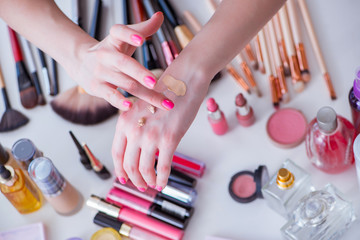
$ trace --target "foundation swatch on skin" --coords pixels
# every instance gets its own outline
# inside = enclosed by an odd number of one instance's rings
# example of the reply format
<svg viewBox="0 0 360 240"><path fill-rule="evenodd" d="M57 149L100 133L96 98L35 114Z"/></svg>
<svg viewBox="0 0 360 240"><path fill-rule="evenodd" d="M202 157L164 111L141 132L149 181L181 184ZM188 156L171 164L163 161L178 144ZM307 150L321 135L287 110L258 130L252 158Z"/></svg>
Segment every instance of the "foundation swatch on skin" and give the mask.
<svg viewBox="0 0 360 240"><path fill-rule="evenodd" d="M141 127L145 125L146 121L147 120L143 117L138 120L138 125Z"/></svg>
<svg viewBox="0 0 360 240"><path fill-rule="evenodd" d="M166 75L162 80L167 87L169 91L172 91L175 95L180 96L184 96L186 92L186 86L184 82L180 80L178 80L173 77L169 75Z"/></svg>

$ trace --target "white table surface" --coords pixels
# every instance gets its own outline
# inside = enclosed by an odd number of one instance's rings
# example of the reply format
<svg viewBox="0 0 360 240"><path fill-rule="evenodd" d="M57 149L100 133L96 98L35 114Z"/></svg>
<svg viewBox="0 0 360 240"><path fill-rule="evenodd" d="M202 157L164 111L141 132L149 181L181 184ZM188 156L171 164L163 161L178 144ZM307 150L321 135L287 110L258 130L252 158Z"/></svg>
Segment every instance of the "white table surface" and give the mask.
<svg viewBox="0 0 360 240"><path fill-rule="evenodd" d="M193 124L180 143L177 151L206 162L207 166L206 172L197 184L198 198L195 204L195 213L185 233L184 240L202 240L208 235L222 236L233 239L261 240L281 239L280 228L285 224L285 220L267 206L265 201L260 199L248 204L240 204L231 199L228 193L228 184L232 175L241 170L254 170L261 164L266 164L271 176L285 159L290 158L309 172L312 176L314 185L319 188L330 182L340 189L353 203L358 216L360 196L355 167L340 174L328 175L314 168L307 159L304 143L293 149L280 149L272 144L266 134L265 126L268 118L274 111L271 103L268 80L256 71L255 77L264 95L261 99L254 95L246 95L255 112L257 120L255 124L248 129L238 125L235 117L234 98L241 90L228 74L211 86L207 97L215 97L228 120L231 129L224 137L213 134L208 123L206 107L204 102ZM78 153L67 131L72 130L79 140L86 142L94 153L112 171L111 145L116 121L116 117L96 126L81 126L65 121L53 112L49 104L30 110L24 109L20 104L14 63L5 23L0 19L0 61L12 106L22 112L30 118L28 125L12 132L0 134L0 143L9 148L20 138L29 138L51 159L63 174L81 193L85 199L94 194L104 197L111 187L113 179L102 181L96 175L85 170L78 161ZM331 101L311 48L307 34L304 38L312 78L303 93L295 94L291 89L291 102L280 107L291 107L302 110L308 121L314 118L318 109L326 105L333 107L338 113L350 119L350 109L347 98L353 80L355 68L360 64L360 20L358 13L360 2L355 0L339 1L318 0L308 2L315 29L331 76L338 96L337 101ZM85 239L90 239L91 235L100 228L91 222L96 212L85 206L76 215L65 217L57 215L48 203L38 211L27 215L20 215L0 193L0 231L38 222L45 223L47 239L62 240L75 236ZM204 0L200 1L173 1L180 10L190 9L204 24L211 15ZM104 36L116 18L121 20L121 16L114 17L113 9L108 8L113 4L111 0L104 0L107 17L103 32ZM59 66L60 92L76 85ZM359 239L360 225L357 221L343 239ZM70 1L56 1L66 14L70 14ZM87 26L94 1L87 2L88 8L84 21ZM49 103L52 97L46 96Z"/></svg>

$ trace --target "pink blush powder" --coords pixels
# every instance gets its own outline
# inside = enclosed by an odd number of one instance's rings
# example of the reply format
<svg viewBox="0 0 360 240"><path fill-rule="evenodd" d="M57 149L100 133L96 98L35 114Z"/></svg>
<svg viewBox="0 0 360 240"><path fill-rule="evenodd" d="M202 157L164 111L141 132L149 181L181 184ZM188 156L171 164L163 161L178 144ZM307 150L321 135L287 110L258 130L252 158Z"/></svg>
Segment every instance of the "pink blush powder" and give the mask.
<svg viewBox="0 0 360 240"><path fill-rule="evenodd" d="M233 183L232 185L232 189L235 195L236 195L240 198L247 198L253 195L256 191L256 184L254 181L253 176L245 174L243 175L239 175Z"/></svg>
<svg viewBox="0 0 360 240"><path fill-rule="evenodd" d="M267 123L267 132L272 141L276 144L281 147L288 148L294 147L300 144L304 139L306 131L307 126L307 122L303 114L299 111L295 109L287 108L285 109L279 110L272 114L269 119Z"/></svg>

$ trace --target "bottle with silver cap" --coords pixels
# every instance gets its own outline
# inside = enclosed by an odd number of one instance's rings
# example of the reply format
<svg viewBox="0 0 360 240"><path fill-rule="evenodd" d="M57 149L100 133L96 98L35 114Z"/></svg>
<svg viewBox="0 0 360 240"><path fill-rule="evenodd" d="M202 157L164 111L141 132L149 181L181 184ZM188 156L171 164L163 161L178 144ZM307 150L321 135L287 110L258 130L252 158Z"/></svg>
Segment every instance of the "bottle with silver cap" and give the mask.
<svg viewBox="0 0 360 240"><path fill-rule="evenodd" d="M12 153L15 159L24 171L28 172L28 168L30 164L35 158L42 157L43 155L42 151L36 148L36 147L31 140L24 138L22 138L15 142L13 146L12 147Z"/></svg>
<svg viewBox="0 0 360 240"><path fill-rule="evenodd" d="M316 118L311 121L308 127L306 135L305 144L308 157L314 166L323 171L329 173L339 173L344 171L353 165L354 161L353 148L353 143L356 136L356 132L352 123L345 118L336 114L336 112L330 107L322 107L318 112Z"/></svg>

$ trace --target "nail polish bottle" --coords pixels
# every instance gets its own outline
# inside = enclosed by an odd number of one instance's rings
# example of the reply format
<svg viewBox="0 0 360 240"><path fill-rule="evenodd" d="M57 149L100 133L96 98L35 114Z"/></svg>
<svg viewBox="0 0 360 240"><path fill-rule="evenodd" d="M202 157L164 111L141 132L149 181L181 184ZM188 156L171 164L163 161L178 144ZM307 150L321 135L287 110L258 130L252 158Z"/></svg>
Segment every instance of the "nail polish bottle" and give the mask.
<svg viewBox="0 0 360 240"><path fill-rule="evenodd" d="M356 136L355 134L355 130L351 122L341 116L337 115L335 111L330 107L323 107L318 112L316 118L312 120L308 126L305 141L307 155L314 166L323 171L329 173L340 173L352 166L354 162L354 157L352 149L353 147L353 142Z"/></svg>
<svg viewBox="0 0 360 240"><path fill-rule="evenodd" d="M312 185L310 175L304 170L290 160L286 160L276 174L263 186L262 191L263 196L270 208L286 218L290 216L297 205L297 202L304 196L314 190L314 188Z"/></svg>
<svg viewBox="0 0 360 240"><path fill-rule="evenodd" d="M223 113L219 108L217 103L215 102L214 98L209 98L207 101L208 117L208 121L209 121L214 133L218 135L222 135L226 133L228 130L228 125L225 117Z"/></svg>
<svg viewBox="0 0 360 240"><path fill-rule="evenodd" d="M28 186L30 184L26 178L25 178L23 173L21 169L15 169L8 165L0 165L0 190L11 203L18 211L19 213L24 214L30 213L35 211L39 209L42 205L41 197L39 196L37 192L33 192Z"/></svg>
<svg viewBox="0 0 360 240"><path fill-rule="evenodd" d="M43 193L46 199L51 205L58 214L66 216L72 215L79 211L82 206L83 200L81 195L62 175L56 168L53 164L51 160L45 157L37 158L30 163L28 171L30 176L35 182L39 187Z"/></svg>
<svg viewBox="0 0 360 240"><path fill-rule="evenodd" d="M353 208L351 204L343 198L342 194L332 185L328 183L323 190L311 192L299 201L296 208L289 219L289 221L281 228L281 232L285 239L298 240L306 239L307 240L332 239L341 239L342 236L352 224L355 219L355 216Z"/></svg>
<svg viewBox="0 0 360 240"><path fill-rule="evenodd" d="M353 87L350 90L348 98L349 102L351 108L352 122L354 125L356 131L356 135L360 133L360 67L356 72L355 78L353 83Z"/></svg>
<svg viewBox="0 0 360 240"><path fill-rule="evenodd" d="M247 101L241 92L236 97L235 103L236 107L236 116L238 120L239 124L245 127L252 126L255 121L255 116L252 107L247 104Z"/></svg>

